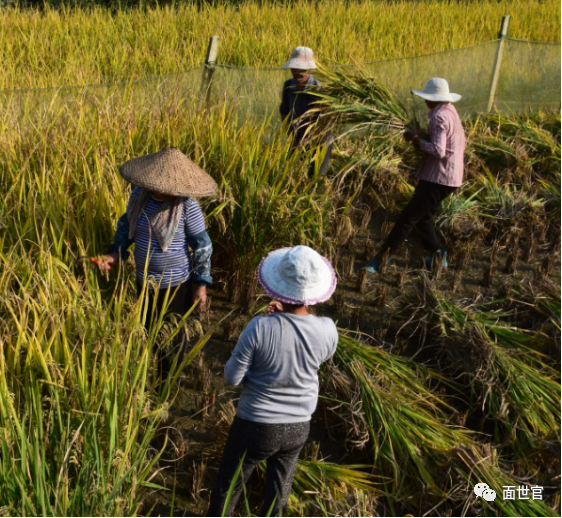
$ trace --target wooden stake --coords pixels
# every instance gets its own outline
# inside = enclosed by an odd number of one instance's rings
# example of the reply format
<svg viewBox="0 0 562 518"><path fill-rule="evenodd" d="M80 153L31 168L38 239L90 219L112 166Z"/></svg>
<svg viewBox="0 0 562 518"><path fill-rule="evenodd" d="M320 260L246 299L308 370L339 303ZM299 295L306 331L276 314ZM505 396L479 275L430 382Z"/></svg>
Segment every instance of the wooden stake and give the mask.
<svg viewBox="0 0 562 518"><path fill-rule="evenodd" d="M498 37L500 39L496 53L492 77L489 99L487 109L488 112L492 111L495 102L495 98L500 69L505 45L505 41L507 37L510 18L510 14L502 17L502 19L500 31Z"/></svg>
<svg viewBox="0 0 562 518"><path fill-rule="evenodd" d="M209 41L205 60L205 64L202 77L201 90L201 96L205 95L205 101L207 108L210 106L212 86L212 81L215 70L215 64L218 51L219 40L219 36L212 36Z"/></svg>

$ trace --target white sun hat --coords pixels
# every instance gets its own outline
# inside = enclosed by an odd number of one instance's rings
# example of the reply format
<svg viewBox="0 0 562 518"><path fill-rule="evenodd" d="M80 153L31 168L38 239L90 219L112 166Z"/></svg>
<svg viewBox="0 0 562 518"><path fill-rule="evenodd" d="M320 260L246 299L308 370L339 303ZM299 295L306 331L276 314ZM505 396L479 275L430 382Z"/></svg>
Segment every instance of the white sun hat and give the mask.
<svg viewBox="0 0 562 518"><path fill-rule="evenodd" d="M309 47L300 46L293 49L290 59L281 67L285 69L312 70L317 68L314 59L313 52Z"/></svg>
<svg viewBox="0 0 562 518"><path fill-rule="evenodd" d="M416 90L412 90L412 93L427 100L437 102L455 102L461 99L461 95L454 93L450 93L448 82L442 78L432 78L427 81L423 91Z"/></svg>
<svg viewBox="0 0 562 518"><path fill-rule="evenodd" d="M337 282L335 271L329 261L312 249L306 246L298 246L291 248L283 248L269 253L261 262L258 268L258 278L267 293L272 297L286 303L312 305L323 302L329 299L335 290Z"/></svg>

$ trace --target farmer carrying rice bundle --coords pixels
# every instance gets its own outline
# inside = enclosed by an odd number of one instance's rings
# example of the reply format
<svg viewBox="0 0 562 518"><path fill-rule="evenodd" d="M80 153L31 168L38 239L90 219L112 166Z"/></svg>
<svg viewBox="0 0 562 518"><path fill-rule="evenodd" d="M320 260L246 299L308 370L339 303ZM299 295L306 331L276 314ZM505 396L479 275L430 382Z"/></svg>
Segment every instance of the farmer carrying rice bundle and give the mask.
<svg viewBox="0 0 562 518"><path fill-rule="evenodd" d="M318 116L306 115L314 106L314 102L318 100L314 93L313 89L321 87L321 83L312 75L311 70L317 69L312 49L301 46L293 50L290 58L281 68L290 69L293 77L284 83L280 108L281 120L290 122L289 133L293 140L293 150L303 145L306 132L309 126L317 120ZM324 175L327 169L332 148L331 137L329 137L328 149L319 173Z"/></svg>
<svg viewBox="0 0 562 518"><path fill-rule="evenodd" d="M319 318L308 313L307 307L328 300L336 288L336 275L329 261L305 245L273 251L262 261L258 270L258 278L267 293L276 299L269 304L267 316L254 318L244 330L225 368L225 381L231 385L244 385L220 466L217 482L210 501L208 516L223 516L223 510L234 475L243 457L242 473L226 510L226 516L231 516L243 488L242 481L247 482L254 468L266 458L267 464L265 495L261 516L266 516L273 505L273 515L280 515L288 500L299 454L309 435L311 415L317 406L319 384L317 372L321 364L333 355L337 347L338 335L334 322L328 318Z"/></svg>
<svg viewBox="0 0 562 518"><path fill-rule="evenodd" d="M155 317L161 312L166 293L169 288L168 313L184 315L198 299L198 308L204 308L206 301L206 288L213 282L210 276L212 245L206 230L204 216L198 204L192 197L209 196L216 192L217 186L214 180L179 150L175 148L166 148L159 152L130 160L120 167L119 171L123 178L135 186L131 192L126 212L118 221L113 244L108 248L108 254L102 257L101 268L109 270L115 264L128 258L127 249L135 242L134 254L138 291L140 295L143 286L145 267L147 278L152 280L148 295L148 317L155 311ZM193 251L193 260L190 255L189 248Z"/></svg>
<svg viewBox="0 0 562 518"><path fill-rule="evenodd" d="M414 94L424 99L430 109L428 126L429 140L421 138L416 129L405 131L404 138L424 153L424 159L416 174L418 181L416 188L410 201L405 208L377 254L365 267L368 273L378 272L384 254L388 254L387 262L391 260L394 252L406 239L414 227L419 231L423 245L432 255L425 258L425 265L429 268L440 262L442 268L447 268L447 252L439 242L432 218L444 199L451 194L462 184L463 178L465 139L464 130L459 116L452 103L461 99L460 95L449 92L449 86L446 80L441 78L433 78L427 81L423 91L411 90Z"/></svg>

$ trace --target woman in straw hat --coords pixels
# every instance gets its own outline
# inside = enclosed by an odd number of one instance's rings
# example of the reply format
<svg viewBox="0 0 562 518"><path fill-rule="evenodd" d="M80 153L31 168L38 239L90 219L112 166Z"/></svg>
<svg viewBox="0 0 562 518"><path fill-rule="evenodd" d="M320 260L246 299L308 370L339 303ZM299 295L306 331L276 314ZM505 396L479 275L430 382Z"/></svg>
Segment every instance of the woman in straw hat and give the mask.
<svg viewBox="0 0 562 518"><path fill-rule="evenodd" d="M336 288L336 275L328 260L306 246L275 250L262 260L258 270L259 281L270 296L276 299L268 306L268 316L254 318L244 330L225 368L225 382L231 385L244 385L220 466L217 482L210 501L208 516L231 516L242 489L242 480L247 481L254 468L267 458L265 497L262 509L263 517L273 506L273 515L280 515L288 500L299 454L309 435L310 420L317 404L319 383L317 373L321 364L333 355L337 347L338 335L334 322L330 318L312 316L306 307L328 300ZM242 472L224 515L223 510L233 478L243 457Z"/></svg>
<svg viewBox="0 0 562 518"><path fill-rule="evenodd" d="M461 99L461 95L449 92L449 86L446 80L441 78L433 78L427 81L423 91L412 90L412 93L422 98L430 109L428 126L429 140L423 139L416 130L407 130L404 135L405 139L424 153L424 159L416 174L418 182L412 198L400 215L398 220L383 244L381 249L365 267L369 273L378 272L383 257L387 257L386 262L390 261L394 252L406 239L414 227L419 231L423 245L432 255L425 258L425 267L432 268L440 264L443 269L447 268L447 252L439 242L432 218L444 199L453 193L463 182L465 139L464 130L459 116L452 103Z"/></svg>
<svg viewBox="0 0 562 518"><path fill-rule="evenodd" d="M218 187L214 180L176 148L167 148L159 152L130 160L120 167L119 171L123 178L135 186L130 196L126 212L118 221L114 241L103 260L101 267L111 270L111 266L128 257L127 249L135 242L134 256L139 294L146 276L154 282L158 289L149 289L148 316L161 312L166 292L170 289L168 300L168 312L183 315L199 299L198 307L203 308L206 302L206 287L212 283L210 272L210 260L212 252L212 244L206 231L204 217L198 204L193 198L213 195ZM189 252L190 247L193 253L193 260Z"/></svg>

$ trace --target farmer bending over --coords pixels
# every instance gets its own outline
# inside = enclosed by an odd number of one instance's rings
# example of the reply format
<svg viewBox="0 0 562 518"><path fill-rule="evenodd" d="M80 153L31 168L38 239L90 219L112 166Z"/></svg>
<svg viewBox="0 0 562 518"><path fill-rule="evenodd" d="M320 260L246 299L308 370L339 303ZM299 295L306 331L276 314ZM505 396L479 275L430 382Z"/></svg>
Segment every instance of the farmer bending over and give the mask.
<svg viewBox="0 0 562 518"><path fill-rule="evenodd" d="M145 264L147 277L155 282L149 285L148 301L148 329L153 310L155 319L161 311L166 293L170 287L167 312L183 316L199 298L198 309L204 307L206 302L206 287L213 283L210 275L212 244L206 231L204 216L198 204L193 198L212 195L218 187L213 179L176 148L168 148L156 153L129 160L118 170L124 179L135 185L130 196L126 212L118 221L114 241L103 258L102 268L110 269L114 264L127 259L129 246L135 242L134 255L136 270L138 293L141 293L144 280ZM193 261L190 256L189 248L193 251Z"/></svg>
<svg viewBox="0 0 562 518"><path fill-rule="evenodd" d="M255 466L267 459L265 495L261 516L266 516L273 504L273 515L280 515L288 500L299 454L308 437L311 416L317 405L319 384L317 372L321 364L333 355L337 347L338 335L334 322L328 318L319 318L308 313L307 306L328 300L336 288L336 275L329 261L305 245L274 251L261 261L257 277L267 293L277 299L269 304L267 316L254 318L244 330L225 368L225 381L231 385L243 385L243 389L222 459L215 488L210 499L209 516L222 516L230 485L243 456L242 472L225 515L231 517L242 490L242 479L246 484Z"/></svg>
<svg viewBox="0 0 562 518"><path fill-rule="evenodd" d="M429 268L439 260L443 268L447 267L447 252L441 245L437 236L432 218L443 200L461 186L463 179L463 164L465 144L465 135L459 115L452 104L461 98L459 94L450 93L447 81L441 78L431 78L426 84L423 91L411 90L414 94L424 99L430 109L428 126L429 140L422 139L418 134L416 129L405 131L404 138L424 153L424 159L417 172L418 183L411 200L401 213L396 223L378 253L365 267L369 274L377 272L384 253L389 252L389 262L394 252L408 236L414 227L419 231L423 246L433 255L425 258L425 265Z"/></svg>

